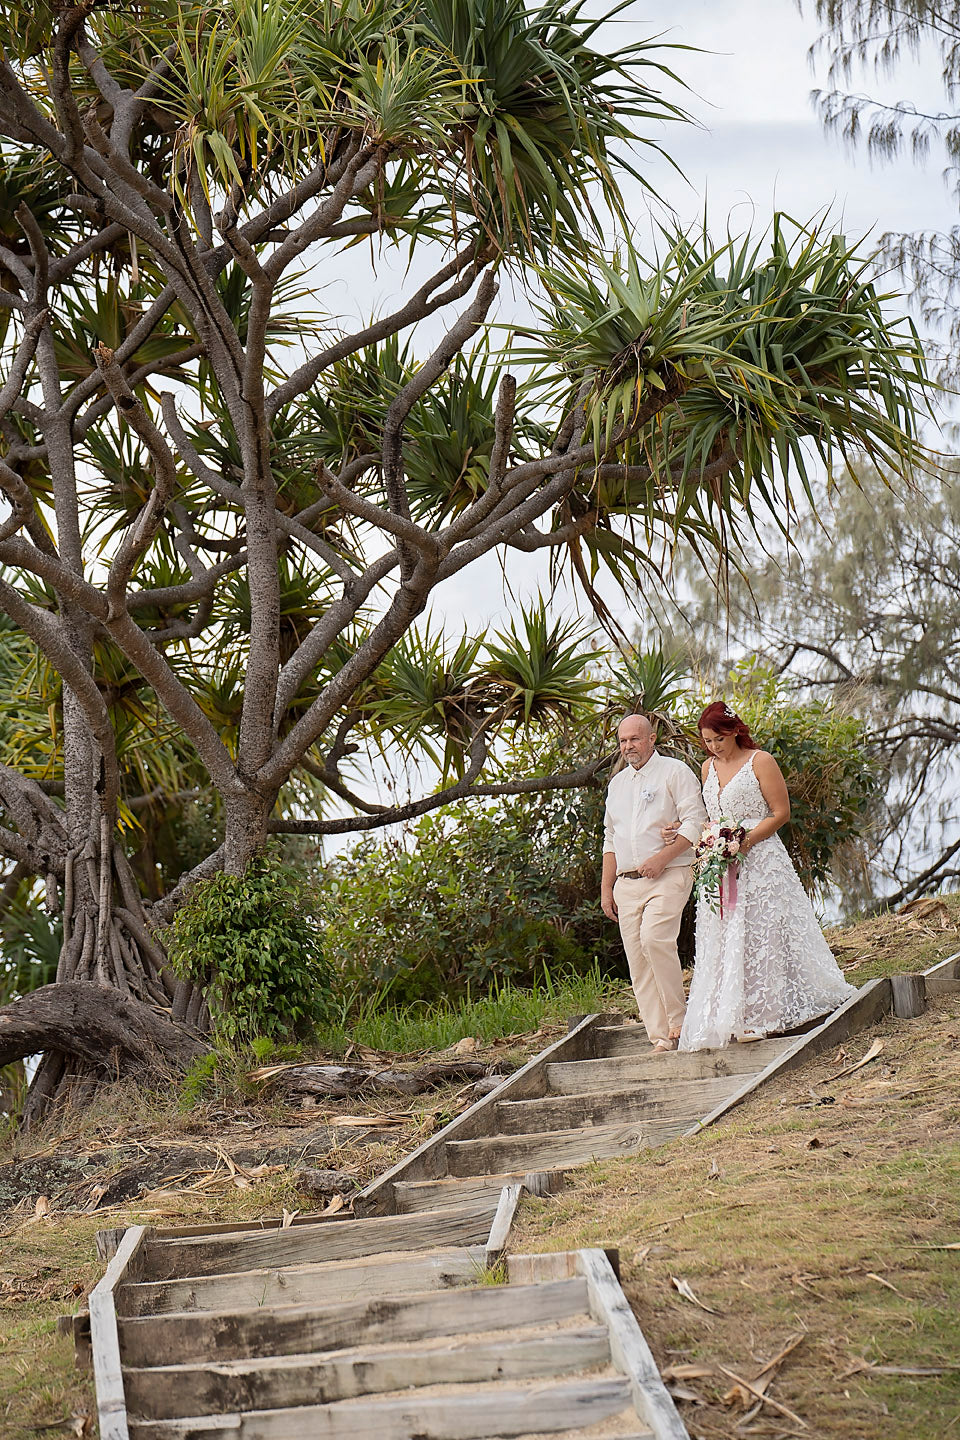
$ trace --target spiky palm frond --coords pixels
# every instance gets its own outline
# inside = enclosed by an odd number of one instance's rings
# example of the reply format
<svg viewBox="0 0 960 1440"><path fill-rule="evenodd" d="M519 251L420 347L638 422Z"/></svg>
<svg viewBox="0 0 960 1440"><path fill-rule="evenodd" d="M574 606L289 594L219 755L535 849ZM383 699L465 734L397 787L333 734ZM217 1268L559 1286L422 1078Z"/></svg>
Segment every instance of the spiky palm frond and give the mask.
<svg viewBox="0 0 960 1440"><path fill-rule="evenodd" d="M810 454L816 454L828 468L863 452L887 475L906 475L923 460L918 409L929 384L916 331L909 319L891 319L884 310L885 297L864 277L868 263L841 237L828 234L824 222L807 227L778 214L767 242L729 242L718 248L679 237L660 266L645 266L629 244L594 274L552 272L548 277L554 300L542 332L524 353L563 370L568 388L588 378L587 412L599 455L617 433L633 433L622 452L648 475L625 483L621 495L596 491L589 470L583 474L584 494L606 516L640 512L720 551L723 526L734 530L743 516L752 524L761 512L782 523L792 504L791 476L808 489ZM645 425L636 423L645 402L669 385L677 401ZM718 474L709 474L710 463L726 456L730 463Z"/></svg>
<svg viewBox="0 0 960 1440"><path fill-rule="evenodd" d="M595 44L599 29L625 7L622 2L601 15L591 14L585 0L545 0L532 5L525 0L424 0L416 7L425 33L460 62L466 82L461 127L466 176L456 192L460 206L479 217L487 234L503 248L546 254L562 232L569 238L581 234L586 217L594 217L595 187L614 214L624 215L617 174L624 168L646 182L617 149L638 145L661 149L650 133L666 120L686 119L680 107L664 99L655 86L678 82L662 58L669 47L655 41L634 42L616 51Z"/></svg>
<svg viewBox="0 0 960 1440"><path fill-rule="evenodd" d="M633 647L618 653L612 660L606 687L609 703L618 708L629 706L648 715L655 715L673 710L689 691L689 667L687 657L681 654L669 654L660 645L648 650L640 650Z"/></svg>
<svg viewBox="0 0 960 1440"><path fill-rule="evenodd" d="M495 414L502 371L492 360L486 340L467 354L459 354L445 373L414 408L407 425L406 478L412 509L419 520L436 527L468 506L487 487L495 438ZM512 455L525 459L549 444L550 435L546 426L531 414L525 403L525 389L518 387L517 417L512 438Z"/></svg>
<svg viewBox="0 0 960 1440"><path fill-rule="evenodd" d="M516 724L528 726L532 723L556 721L576 710L588 709L597 703L597 681L588 668L601 652L588 646L588 635L580 621L551 621L542 597L537 603L522 609L518 622L512 621L508 630L498 632L495 641L486 643L487 660L483 668L484 677L500 690L503 703L510 719Z"/></svg>
<svg viewBox="0 0 960 1440"><path fill-rule="evenodd" d="M463 773L465 753L473 728L489 707L490 698L478 672L478 657L483 647L484 635L462 636L451 649L442 633L432 631L428 626L409 633L390 653L376 673L377 701L369 719L382 741L388 738L410 757L426 757L440 769L443 779Z"/></svg>

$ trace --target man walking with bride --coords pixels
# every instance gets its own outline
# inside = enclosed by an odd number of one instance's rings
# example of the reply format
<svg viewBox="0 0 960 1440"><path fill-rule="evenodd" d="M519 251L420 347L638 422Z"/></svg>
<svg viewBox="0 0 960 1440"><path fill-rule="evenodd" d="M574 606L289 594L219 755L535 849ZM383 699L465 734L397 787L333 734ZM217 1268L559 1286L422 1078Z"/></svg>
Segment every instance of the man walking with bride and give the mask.
<svg viewBox="0 0 960 1440"><path fill-rule="evenodd" d="M692 887L693 846L700 835L707 816L696 777L683 762L657 753L653 727L644 715L634 714L623 718L618 729L619 750L627 765L610 780L606 803L600 900L605 914L619 924L639 1013L655 1050L676 1050L684 1017L685 1001L677 941L682 913Z"/></svg>
<svg viewBox="0 0 960 1440"><path fill-rule="evenodd" d="M724 702L714 702L701 714L698 729L707 757L702 766L703 792L686 766L656 754L654 730L643 716L626 716L618 732L621 752L630 767L612 778L608 789L601 894L604 913L619 922L640 1013L655 1049L702 1050L792 1030L834 1009L855 992L842 977L797 874L777 832L791 815L787 787L774 757L758 748L744 722ZM685 1018L676 943L682 909L692 885L693 847L708 816L710 821L746 830L738 860L739 884L728 892L726 907L711 895L701 895L697 909L696 963ZM664 915L678 899L670 953ZM640 779L653 757L657 761L648 784ZM679 767L686 779L662 767Z"/></svg>

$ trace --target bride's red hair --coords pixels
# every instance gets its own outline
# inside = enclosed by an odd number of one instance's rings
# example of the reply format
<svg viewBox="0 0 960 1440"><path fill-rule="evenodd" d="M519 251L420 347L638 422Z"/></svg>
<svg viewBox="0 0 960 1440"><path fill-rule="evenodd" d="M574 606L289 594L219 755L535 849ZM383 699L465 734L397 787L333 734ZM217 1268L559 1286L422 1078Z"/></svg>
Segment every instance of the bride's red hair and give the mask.
<svg viewBox="0 0 960 1440"><path fill-rule="evenodd" d="M717 701L710 704L705 708L698 720L698 731L702 732L705 727L721 735L735 735L739 746L746 750L759 749L747 726L733 710L723 702Z"/></svg>

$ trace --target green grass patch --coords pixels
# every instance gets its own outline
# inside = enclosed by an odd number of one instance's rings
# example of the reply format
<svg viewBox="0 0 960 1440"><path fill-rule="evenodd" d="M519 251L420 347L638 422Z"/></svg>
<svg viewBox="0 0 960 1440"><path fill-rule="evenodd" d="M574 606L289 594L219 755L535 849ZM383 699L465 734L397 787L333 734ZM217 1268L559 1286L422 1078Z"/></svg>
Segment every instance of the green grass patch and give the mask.
<svg viewBox="0 0 960 1440"><path fill-rule="evenodd" d="M621 983L607 979L596 969L585 974L554 977L547 972L534 985L520 986L508 980L495 984L487 994L444 1001L391 1005L388 999L369 998L349 1009L339 1023L318 1029L315 1043L322 1049L340 1053L351 1043L401 1055L444 1050L469 1036L484 1044L513 1037L528 1037L549 1027L566 1023L572 1015L615 1011L636 1012L632 994Z"/></svg>

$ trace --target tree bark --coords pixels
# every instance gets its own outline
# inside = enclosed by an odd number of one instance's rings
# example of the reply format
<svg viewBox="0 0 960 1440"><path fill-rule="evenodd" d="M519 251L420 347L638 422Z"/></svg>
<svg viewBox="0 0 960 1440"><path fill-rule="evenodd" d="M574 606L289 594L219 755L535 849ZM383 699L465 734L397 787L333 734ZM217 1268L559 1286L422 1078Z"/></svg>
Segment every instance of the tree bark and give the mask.
<svg viewBox="0 0 960 1440"><path fill-rule="evenodd" d="M157 1080L184 1069L210 1048L197 1033L161 1011L123 994L115 987L86 982L47 985L0 1009L0 1067L41 1051L54 1051L105 1077Z"/></svg>

